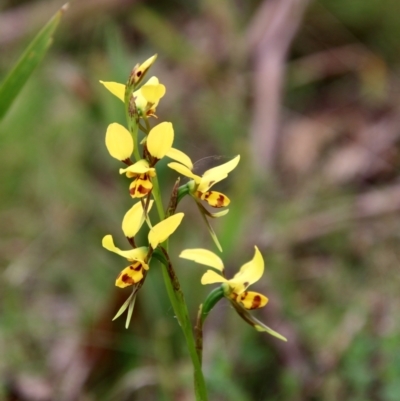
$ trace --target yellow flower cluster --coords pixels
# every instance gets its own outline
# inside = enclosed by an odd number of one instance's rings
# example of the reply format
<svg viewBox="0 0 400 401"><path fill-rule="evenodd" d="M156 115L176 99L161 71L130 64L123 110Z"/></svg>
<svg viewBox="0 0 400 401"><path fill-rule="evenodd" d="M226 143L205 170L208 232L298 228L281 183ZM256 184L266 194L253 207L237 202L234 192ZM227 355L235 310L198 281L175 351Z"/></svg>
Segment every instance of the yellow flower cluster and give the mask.
<svg viewBox="0 0 400 401"><path fill-rule="evenodd" d="M162 245L178 228L185 214L175 212L182 195L189 194L195 201L218 248L222 250L215 234L206 217L220 217L226 214L228 210L212 213L201 204L205 201L210 206L217 209L228 206L230 201L226 195L210 189L216 184L227 177L230 172L236 168L240 159L239 155L226 163L208 170L201 176L194 174L191 159L183 152L173 147L174 137L174 130L171 122L162 122L151 128L148 119L156 116L156 108L166 92L165 86L154 76L141 86L144 77L157 57L153 56L140 65L134 68L126 85L118 83L100 81L109 91L124 103L128 121L128 129L117 123L110 124L106 130L105 143L109 154L126 165L118 171L130 179L129 192L130 196L137 201L124 216L122 223L122 231L132 247L128 250L122 250L115 246L112 235L106 235L102 242L104 248L125 258L130 264L119 273L115 283L120 288L134 285L134 291L118 313L117 318L128 306L132 310L136 292L143 283L149 268L151 258L156 255L159 247L162 253L169 259L167 252ZM179 256L212 267L202 276L201 284L221 283L223 294L233 305L240 315L257 329L277 334L248 316L245 311L262 307L268 302L268 298L256 292L247 291L248 286L259 280L264 272L264 259L256 246L253 259L242 266L239 272L231 279L226 279L223 262L217 255L205 249L186 249ZM166 156L175 161L168 163L169 168L190 179L188 183L177 190L171 199L172 209L168 208L166 217L158 194L153 193L158 186L156 164ZM149 228L147 244L137 248L135 238L145 221ZM148 215L154 203L156 203L161 222L153 226ZM145 134L139 145L137 135L139 128Z"/></svg>
<svg viewBox="0 0 400 401"><path fill-rule="evenodd" d="M156 176L156 163L165 157L175 160L168 166L193 180L190 186L190 193L197 201L204 200L214 207L218 208L229 205L229 199L224 195L218 192L210 191L211 186L225 178L238 165L239 155L229 162L207 171L200 177L192 173L193 165L190 158L184 153L173 147L174 131L172 123L168 122L161 122L148 131L143 141L143 157L133 162L131 158L136 145L131 132L121 124L113 123L108 126L105 139L106 146L111 156L128 166L119 170L120 174L125 174L131 181L129 188L129 192L132 198L139 198L149 197L153 189L153 180ZM103 244L105 248L126 258L131 264L120 273L116 281L117 286L124 287L138 283L145 276L144 272L148 270L148 264L152 251L175 231L183 218L183 213L179 213L165 219L150 229L148 241L151 247L141 247L126 251L121 250L115 246L111 234L104 237ZM137 83L133 85L132 97L134 102L137 121L144 120L147 126L149 117L156 116L156 108L166 91L165 86L159 82L158 78L154 76L136 90ZM147 205L139 201L125 216L122 225L123 231L130 242L134 244L134 238L145 220L153 202L148 198ZM100 81L110 92L125 103L133 101L125 98L130 81L125 85L118 83ZM140 72L141 80L157 57L154 56L135 69Z"/></svg>

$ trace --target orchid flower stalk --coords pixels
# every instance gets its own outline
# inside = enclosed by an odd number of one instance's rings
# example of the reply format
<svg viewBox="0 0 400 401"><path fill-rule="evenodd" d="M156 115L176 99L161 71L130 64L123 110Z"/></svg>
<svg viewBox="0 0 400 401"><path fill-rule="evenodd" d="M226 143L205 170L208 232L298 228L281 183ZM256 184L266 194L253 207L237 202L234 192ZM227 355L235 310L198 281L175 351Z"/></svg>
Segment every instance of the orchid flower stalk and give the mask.
<svg viewBox="0 0 400 401"><path fill-rule="evenodd" d="M144 78L156 59L156 55L132 69L126 84L107 81L100 81L103 86L123 103L127 119L126 127L116 122L111 123L106 130L105 145L110 155L120 163L119 174L124 174L129 184L126 191L133 203L122 219L122 231L128 242L129 249L122 249L116 246L112 235L108 234L103 237L102 244L105 249L119 255L127 262L120 272L116 274L115 285L119 288L131 287L132 291L113 319L116 319L127 311L126 328L128 328L134 309L135 302L150 270L156 274L161 270L154 262L159 261L167 292L178 321L184 335L193 366L195 396L197 401L208 401L208 396L201 364L203 322L215 304L222 298L227 298L241 318L259 331L265 331L282 340L286 339L251 316L247 311L265 306L268 301L267 297L259 293L247 291L248 286L259 280L264 272L264 262L261 254L256 246L253 259L242 266L237 274L231 280L226 277L223 263L219 256L210 251L201 248L184 250L180 256L212 268L203 275L201 283L206 285L220 283L220 287L213 291L201 306L199 312L195 338L184 296L168 248L168 240L179 229L185 214L177 211L180 202L187 194L194 200L219 251L223 251L208 218L217 218L226 215L230 201L228 196L211 188L223 180L238 166L240 155L234 157L226 163L208 170L201 177L193 172L193 164L189 156L173 146L175 133L172 122L164 121L152 126L151 121L156 117L157 107L167 90L157 77L153 76L145 82ZM166 157L173 160L167 165L179 175L175 184L166 211L161 198L161 188L158 178L157 163ZM148 234L143 243L138 243L137 234L142 230L143 226L147 226ZM155 203L158 214L157 222L149 213ZM179 187L180 176L189 177L189 182ZM219 210L212 213L207 207Z"/></svg>

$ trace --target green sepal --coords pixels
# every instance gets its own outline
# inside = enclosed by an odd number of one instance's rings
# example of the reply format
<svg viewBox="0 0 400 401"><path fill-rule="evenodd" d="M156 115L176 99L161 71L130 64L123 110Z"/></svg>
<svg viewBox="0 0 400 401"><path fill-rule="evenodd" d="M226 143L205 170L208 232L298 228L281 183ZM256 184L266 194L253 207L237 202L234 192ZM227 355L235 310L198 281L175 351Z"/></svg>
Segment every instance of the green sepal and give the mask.
<svg viewBox="0 0 400 401"><path fill-rule="evenodd" d="M254 317L244 308L239 304L236 302L232 300L230 300L232 305L235 309L241 318L258 331L261 332L266 332L275 337L283 341L287 342L287 339L283 336L277 332L270 328L260 321Z"/></svg>
<svg viewBox="0 0 400 401"><path fill-rule="evenodd" d="M210 292L202 306L201 315L201 320L203 324L205 320L210 312L213 308L218 302L220 300L224 297L224 292L222 287L221 286L217 288Z"/></svg>
<svg viewBox="0 0 400 401"><path fill-rule="evenodd" d="M214 242L220 252L223 252L222 248L216 234L208 220L206 216L206 214L203 210L204 208L199 201L196 200L196 203L198 207L202 217Z"/></svg>
<svg viewBox="0 0 400 401"><path fill-rule="evenodd" d="M157 248L153 251L152 256L153 257L159 261L161 263L166 266L169 264L167 259L164 254L161 250L162 249Z"/></svg>
<svg viewBox="0 0 400 401"><path fill-rule="evenodd" d="M136 293L135 293L129 304L127 316L125 327L127 329L128 329L131 319L135 303L136 299Z"/></svg>
<svg viewBox="0 0 400 401"><path fill-rule="evenodd" d="M181 199L190 193L190 189L188 183L184 185L183 185L178 188L177 201L177 203L178 205L181 200Z"/></svg>
<svg viewBox="0 0 400 401"><path fill-rule="evenodd" d="M131 303L132 298L136 295L135 290L133 290L131 294L120 308L116 314L113 318L112 321L116 320L117 318L121 316Z"/></svg>

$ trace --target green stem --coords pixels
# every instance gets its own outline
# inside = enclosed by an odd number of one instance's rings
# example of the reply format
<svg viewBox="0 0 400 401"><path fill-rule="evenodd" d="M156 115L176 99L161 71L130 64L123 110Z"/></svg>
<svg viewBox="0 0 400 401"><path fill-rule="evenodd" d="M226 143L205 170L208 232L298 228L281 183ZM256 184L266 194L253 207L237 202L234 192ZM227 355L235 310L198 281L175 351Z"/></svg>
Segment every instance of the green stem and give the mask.
<svg viewBox="0 0 400 401"><path fill-rule="evenodd" d="M196 401L207 401L208 399L207 391L200 360L197 351L186 302L177 277L170 262L167 251L165 253L166 261L162 265L162 269L164 281L169 299L184 335L194 371L194 382ZM157 177L153 177L153 196L155 200L160 220L164 219L165 215L162 203ZM168 250L168 240L161 245L165 248L164 249Z"/></svg>
<svg viewBox="0 0 400 401"><path fill-rule="evenodd" d="M161 221L165 219L165 214L162 202L159 184L157 175L153 177L152 178L153 187L152 191L154 199L156 203L156 205L160 220ZM168 248L168 246L165 247Z"/></svg>
<svg viewBox="0 0 400 401"><path fill-rule="evenodd" d="M183 298L183 293L179 297L171 282L167 267L163 264L163 275L168 295L179 323L184 335L189 353L191 358L194 370L194 378L196 401L207 401L208 399L207 390L199 358L197 352L194 338L186 304Z"/></svg>
<svg viewBox="0 0 400 401"><path fill-rule="evenodd" d="M139 128L137 111L134 99L132 98L134 89L134 87L129 85L129 80L126 86L124 102L125 102L125 112L128 128L128 129L132 135L134 144L134 156L136 161L141 159L138 147L138 128Z"/></svg>

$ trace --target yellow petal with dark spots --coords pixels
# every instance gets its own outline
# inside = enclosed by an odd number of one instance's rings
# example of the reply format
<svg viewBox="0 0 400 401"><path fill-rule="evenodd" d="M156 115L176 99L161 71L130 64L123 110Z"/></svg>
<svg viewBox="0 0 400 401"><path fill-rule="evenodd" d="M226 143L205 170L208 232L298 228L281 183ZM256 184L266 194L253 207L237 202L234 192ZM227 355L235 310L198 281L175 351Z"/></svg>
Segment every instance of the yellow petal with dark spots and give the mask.
<svg viewBox="0 0 400 401"><path fill-rule="evenodd" d="M113 95L117 97L123 102L124 102L125 92L125 85L123 84L118 83L114 82L108 82L100 81L100 83L104 85Z"/></svg>
<svg viewBox="0 0 400 401"><path fill-rule="evenodd" d="M147 72L155 61L157 57L157 54L156 54L145 61L138 67L134 69L134 75L132 78L132 82L137 86L142 80L146 74Z"/></svg>
<svg viewBox="0 0 400 401"><path fill-rule="evenodd" d="M262 294L255 292L247 291L245 291L238 295L236 293L232 293L230 296L232 299L241 304L245 308L249 310L256 309L260 308L266 305L268 301L268 298Z"/></svg>
<svg viewBox="0 0 400 401"><path fill-rule="evenodd" d="M202 200L206 201L210 206L217 208L225 207L229 205L230 203L230 199L225 195L219 192L215 191L208 191L204 193L197 192L196 195L197 196Z"/></svg>
<svg viewBox="0 0 400 401"><path fill-rule="evenodd" d="M129 188L129 192L132 198L140 198L146 195L152 190L153 186L153 185L150 179L147 174L141 174L131 183Z"/></svg>
<svg viewBox="0 0 400 401"><path fill-rule="evenodd" d="M134 147L132 136L126 128L120 124L116 123L113 123L108 126L106 133L105 141L107 149L112 157L116 158L118 160L123 161L129 159L133 151Z"/></svg>
<svg viewBox="0 0 400 401"><path fill-rule="evenodd" d="M139 282L143 279L143 270L142 266L140 262L136 262L122 270L118 276L115 283L116 286L122 288L135 284Z"/></svg>

